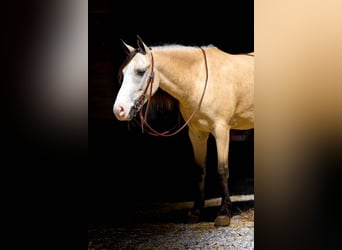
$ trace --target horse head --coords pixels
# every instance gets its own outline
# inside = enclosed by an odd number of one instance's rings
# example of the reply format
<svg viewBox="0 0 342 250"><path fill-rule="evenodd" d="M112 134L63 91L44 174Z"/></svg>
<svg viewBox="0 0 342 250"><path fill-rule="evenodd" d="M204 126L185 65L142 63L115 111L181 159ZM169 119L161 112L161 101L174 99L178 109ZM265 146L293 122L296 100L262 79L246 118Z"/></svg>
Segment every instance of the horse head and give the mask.
<svg viewBox="0 0 342 250"><path fill-rule="evenodd" d="M122 40L121 41L127 55L127 59L120 68L119 74L122 80L122 84L120 88L113 106L113 112L117 119L122 121L126 120L128 121L133 119L143 106L153 95L159 87L159 77L154 71L154 63L151 49L145 44L139 36L137 36L137 49L129 45Z"/></svg>

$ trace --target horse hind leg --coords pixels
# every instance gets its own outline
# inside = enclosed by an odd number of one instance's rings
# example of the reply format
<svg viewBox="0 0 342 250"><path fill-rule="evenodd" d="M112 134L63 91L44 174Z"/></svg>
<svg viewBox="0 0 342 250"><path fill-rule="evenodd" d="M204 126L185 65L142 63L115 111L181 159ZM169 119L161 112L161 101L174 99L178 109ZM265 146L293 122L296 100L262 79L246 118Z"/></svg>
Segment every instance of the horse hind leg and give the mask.
<svg viewBox="0 0 342 250"><path fill-rule="evenodd" d="M220 128L216 128L214 137L215 137L217 149L218 172L220 185L222 196L221 206L219 211L215 220L215 226L229 226L230 223L232 204L229 191L228 184L229 171L228 164L229 141L230 139L229 135L230 131L230 128L222 127L218 127Z"/></svg>
<svg viewBox="0 0 342 250"><path fill-rule="evenodd" d="M194 155L194 177L195 189L194 204L192 210L188 213L187 223L195 223L199 222L201 212L204 208L205 201L204 188L205 184L206 168L207 146L207 142L209 137L209 133L203 132L189 127L189 137L192 144Z"/></svg>

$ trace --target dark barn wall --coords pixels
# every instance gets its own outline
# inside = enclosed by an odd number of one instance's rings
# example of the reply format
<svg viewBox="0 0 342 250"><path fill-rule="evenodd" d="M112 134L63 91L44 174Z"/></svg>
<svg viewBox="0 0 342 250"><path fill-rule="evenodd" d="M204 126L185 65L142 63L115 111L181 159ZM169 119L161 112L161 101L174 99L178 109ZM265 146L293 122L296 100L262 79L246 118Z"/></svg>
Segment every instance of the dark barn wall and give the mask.
<svg viewBox="0 0 342 250"><path fill-rule="evenodd" d="M112 106L119 87L117 79L117 71L125 56L119 40L124 39L128 44L135 45L137 33L148 45L156 45L166 43L178 43L188 45L204 45L213 44L223 50L232 53L250 52L254 50L253 1L243 1L202 7L197 5L190 9L174 7L174 2L162 3L166 8L161 11L158 6L148 5L137 5L125 6L114 1L89 1L89 147L88 196L94 201L89 204L89 220L106 220L124 210L134 209L135 202L147 202L159 200L190 200L192 192L191 179L192 149L185 129L175 137L160 138L141 133L139 127L131 125L129 131L127 122L120 122L115 119L112 112ZM253 165L253 130L244 141L232 141L230 153L230 182L232 194L253 193L254 170ZM218 193L218 185L216 181L216 156L214 140L210 137L208 160L207 197L215 197ZM167 120L166 124L160 124L156 121L159 130L170 128L175 122L174 110L162 116Z"/></svg>

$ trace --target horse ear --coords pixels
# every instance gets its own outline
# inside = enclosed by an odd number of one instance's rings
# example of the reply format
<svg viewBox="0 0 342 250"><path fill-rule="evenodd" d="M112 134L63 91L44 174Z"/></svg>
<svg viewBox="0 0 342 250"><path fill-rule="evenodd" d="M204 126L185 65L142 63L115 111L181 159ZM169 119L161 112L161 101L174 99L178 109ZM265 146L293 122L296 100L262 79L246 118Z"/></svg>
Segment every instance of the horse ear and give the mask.
<svg viewBox="0 0 342 250"><path fill-rule="evenodd" d="M128 54L134 50L135 50L134 47L131 46L126 43L121 39L121 44L124 49L126 54Z"/></svg>
<svg viewBox="0 0 342 250"><path fill-rule="evenodd" d="M146 54L150 49L142 40L138 34L137 36L137 44L139 48L143 54Z"/></svg>

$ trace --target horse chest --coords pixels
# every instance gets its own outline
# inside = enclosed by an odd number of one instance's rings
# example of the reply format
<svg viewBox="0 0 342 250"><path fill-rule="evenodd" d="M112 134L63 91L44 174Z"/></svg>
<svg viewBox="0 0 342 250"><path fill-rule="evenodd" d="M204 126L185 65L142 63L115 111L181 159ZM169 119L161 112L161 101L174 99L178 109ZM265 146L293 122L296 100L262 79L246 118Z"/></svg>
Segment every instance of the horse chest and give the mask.
<svg viewBox="0 0 342 250"><path fill-rule="evenodd" d="M213 128L214 128L214 124L215 122L210 119L211 118L201 116L197 116L195 115L191 120L189 123L189 125L193 127L198 129L199 130L208 132L212 132Z"/></svg>

